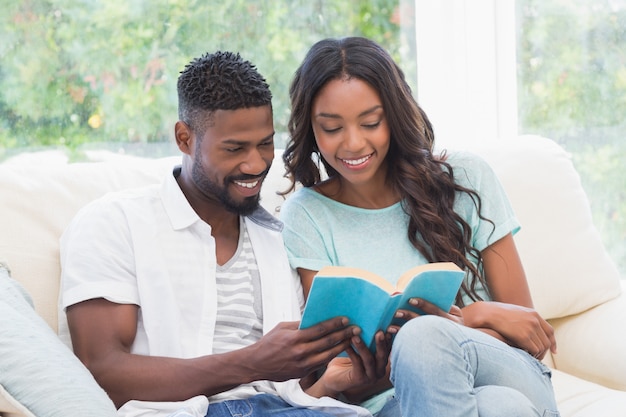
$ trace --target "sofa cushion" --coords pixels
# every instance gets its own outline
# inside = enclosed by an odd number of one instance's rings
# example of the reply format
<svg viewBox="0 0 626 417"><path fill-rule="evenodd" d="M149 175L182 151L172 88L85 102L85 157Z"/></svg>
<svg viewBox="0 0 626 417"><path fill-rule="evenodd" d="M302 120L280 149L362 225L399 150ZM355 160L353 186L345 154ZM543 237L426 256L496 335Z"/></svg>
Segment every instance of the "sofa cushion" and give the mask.
<svg viewBox="0 0 626 417"><path fill-rule="evenodd" d="M582 312L618 296L621 292L619 272L607 253L592 220L589 202L570 158L563 148L551 140L536 136L521 136L513 139L486 144L472 149L484 157L494 169L503 184L522 227L515 238L527 276L536 309L547 319L563 317Z"/></svg>
<svg viewBox="0 0 626 417"><path fill-rule="evenodd" d="M56 158L40 160L27 158L18 162L0 164L0 194L2 198L2 215L0 219L0 259L5 259L12 271L12 276L23 285L32 297L37 311L54 330L58 330L58 309L57 302L60 274L59 251L59 237L76 212L84 205L108 192L160 182L173 166L180 163L180 156L152 159L123 156L107 156L100 162L68 163L63 159ZM280 157L282 152L278 150L276 159L262 190L262 205L275 216L284 198L275 192L287 188L288 182L283 176L284 169Z"/></svg>
<svg viewBox="0 0 626 417"><path fill-rule="evenodd" d="M6 261L11 269L13 278L22 283L33 299L37 311L56 332L57 328L57 299L60 273L59 252L59 238L63 230L80 207L109 191L158 182L179 157L151 160L128 158L106 162L74 163L56 163L35 165L10 163L0 164L0 192L2 196L2 215L0 219L0 257Z"/></svg>
<svg viewBox="0 0 626 417"><path fill-rule="evenodd" d="M626 322L626 292L620 296L580 314L550 321L555 329L555 333L558 343L558 353L553 355L554 367L566 372L611 388L626 391L626 332L615 328ZM622 284L626 288L626 281Z"/></svg>
<svg viewBox="0 0 626 417"><path fill-rule="evenodd" d="M592 222L589 204L568 154L552 140L534 136L524 136L514 139L486 144L470 148L485 158L492 166L501 180L523 228L515 237L527 274L536 308L545 317L549 319L580 313L620 294L619 273L604 249L598 232ZM33 281L26 275L58 277L60 273L58 257L58 238L69 221L80 207L108 191L159 182L180 156L153 160L125 157L106 162L42 165L0 164L0 188L3 198L3 214L0 218L0 255L7 260L16 279L22 283L33 297L37 309L51 326L56 329L56 295L58 291L58 280ZM276 159L262 190L262 203L272 214L278 214L283 198L275 193L286 188L287 182L282 176L284 170L278 149Z"/></svg>
<svg viewBox="0 0 626 417"><path fill-rule="evenodd" d="M560 414L569 417L589 417L593 416L612 417L623 417L626 409L626 392L622 391L609 389L600 385L587 381L557 370L552 370L552 379Z"/></svg>
<svg viewBox="0 0 626 417"><path fill-rule="evenodd" d="M24 412L23 406L38 416L60 416L65 415L103 417L113 417L117 414L114 404L88 371L73 353L63 344L52 330L33 309L30 298L21 285L11 278L8 271L0 265L0 381L2 402L15 412Z"/></svg>

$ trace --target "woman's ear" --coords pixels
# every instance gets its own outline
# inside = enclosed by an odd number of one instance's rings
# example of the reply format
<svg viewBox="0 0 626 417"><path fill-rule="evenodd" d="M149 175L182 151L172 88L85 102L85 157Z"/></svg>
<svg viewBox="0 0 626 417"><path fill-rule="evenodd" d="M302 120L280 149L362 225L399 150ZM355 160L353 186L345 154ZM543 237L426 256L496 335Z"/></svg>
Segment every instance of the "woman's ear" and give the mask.
<svg viewBox="0 0 626 417"><path fill-rule="evenodd" d="M175 137L176 143L179 149L185 154L191 155L193 147L191 143L194 135L191 129L188 124L180 120L175 123Z"/></svg>

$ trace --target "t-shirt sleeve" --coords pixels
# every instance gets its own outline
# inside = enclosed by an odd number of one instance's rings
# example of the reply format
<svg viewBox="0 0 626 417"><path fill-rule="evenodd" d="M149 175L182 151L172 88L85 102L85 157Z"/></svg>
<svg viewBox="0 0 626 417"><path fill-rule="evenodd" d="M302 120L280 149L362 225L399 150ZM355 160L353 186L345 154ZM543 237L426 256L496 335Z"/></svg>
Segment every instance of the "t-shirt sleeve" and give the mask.
<svg viewBox="0 0 626 417"><path fill-rule="evenodd" d="M123 209L108 198L103 198L88 205L79 211L61 237L61 307L65 308L79 302L95 298L104 298L110 301L123 304L139 304L132 240Z"/></svg>
<svg viewBox="0 0 626 417"><path fill-rule="evenodd" d="M463 215L472 229L472 245L481 251L510 233L515 234L520 228L520 224L514 213L513 209L502 185L492 168L485 160L476 155L468 153L461 153L454 156L450 161L453 165L455 180L459 184L465 187L476 191L480 197L480 215L479 217L474 199L465 193L460 193L456 205L456 210Z"/></svg>
<svg viewBox="0 0 626 417"><path fill-rule="evenodd" d="M302 268L317 271L324 267L333 263L328 251L330 247L329 236L325 237L319 224L319 210L324 210L318 201L307 194L314 191L301 189L289 197L281 207L280 220L284 223L283 236L291 268Z"/></svg>

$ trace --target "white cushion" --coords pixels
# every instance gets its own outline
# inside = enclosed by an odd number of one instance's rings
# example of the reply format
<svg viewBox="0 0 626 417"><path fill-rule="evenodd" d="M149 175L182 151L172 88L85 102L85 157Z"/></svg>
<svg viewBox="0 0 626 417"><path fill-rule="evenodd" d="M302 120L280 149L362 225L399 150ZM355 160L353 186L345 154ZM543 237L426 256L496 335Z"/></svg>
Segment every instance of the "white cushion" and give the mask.
<svg viewBox="0 0 626 417"><path fill-rule="evenodd" d="M24 412L22 405L37 416L61 416L70 415L88 417L114 417L116 413L114 404L88 371L68 347L62 343L52 330L34 310L24 289L14 280L10 278L7 270L0 266L0 384L7 392L1 392L2 403L8 403L8 410Z"/></svg>
<svg viewBox="0 0 626 417"><path fill-rule="evenodd" d="M515 238L527 276L536 309L546 318L551 319L579 313L618 296L621 292L619 272L604 248L599 233L593 224L589 203L571 159L564 149L551 140L536 136L522 136L511 140L482 145L474 150L485 158L495 170L506 190L522 228Z"/></svg>
<svg viewBox="0 0 626 417"><path fill-rule="evenodd" d="M618 297L581 314L564 318L552 320L558 345L558 353L553 356L554 366L560 370L614 389L626 391L626 332L619 328L626 322L626 293Z"/></svg>
<svg viewBox="0 0 626 417"><path fill-rule="evenodd" d="M599 235L592 222L588 203L568 154L553 141L538 137L522 137L470 149L486 158L500 178L522 225L516 240L528 277L536 307L546 318L555 319L580 313L620 295L619 274L603 248ZM7 260L13 271L13 277L22 282L33 298L38 311L53 329L57 330L57 297L60 269L58 257L58 238L69 221L80 207L108 191L159 182L179 157L154 160L124 158L119 162L45 165L33 164L0 164L0 193L2 200L0 223L0 258ZM601 333L624 321L624 296L608 304L583 314L553 321L560 342L559 353L553 357L558 369L575 372L601 382L604 374L613 386L621 386L619 375L626 374L623 331L616 338L617 344L594 346ZM553 378L561 414L568 417L587 416L623 416L626 408L626 393L613 390L555 371ZM262 205L276 216L284 199L275 192L287 189L288 183L282 176L284 170L278 149L277 157L262 190ZM20 408L15 402L0 397L0 410L16 410ZM617 321L606 320L606 311L621 303L617 316ZM606 353L606 358L598 357L598 350ZM588 369L597 367L595 374Z"/></svg>
<svg viewBox="0 0 626 417"><path fill-rule="evenodd" d="M115 157L105 162L67 163L63 160L54 160L52 164L43 163L35 164L28 158L25 163L0 164L0 194L3 200L0 221L0 259L6 260L12 271L12 276L24 286L32 297L38 312L54 330L58 330L58 316L57 297L59 289L60 268L59 257L59 237L76 212L84 205L107 192L161 182L166 173L180 161L180 156L155 159L148 159L129 157ZM277 156L262 190L261 204L273 214L277 215L284 198L275 192L287 189L288 181L283 177L284 167L280 158L282 151L277 149Z"/></svg>
<svg viewBox="0 0 626 417"><path fill-rule="evenodd" d="M3 198L0 220L0 257L6 261L11 269L13 278L22 283L33 299L37 311L56 332L57 328L57 301L60 274L59 251L59 238L63 230L80 207L109 191L152 183L160 181L168 170L179 157L153 160L128 158L121 161L66 164L37 165L23 164L0 164L0 194Z"/></svg>
<svg viewBox="0 0 626 417"><path fill-rule="evenodd" d="M592 383L557 370L553 370L552 375L553 386L555 387L555 395L561 416L566 417L624 417L626 408L626 392L622 391L614 390Z"/></svg>

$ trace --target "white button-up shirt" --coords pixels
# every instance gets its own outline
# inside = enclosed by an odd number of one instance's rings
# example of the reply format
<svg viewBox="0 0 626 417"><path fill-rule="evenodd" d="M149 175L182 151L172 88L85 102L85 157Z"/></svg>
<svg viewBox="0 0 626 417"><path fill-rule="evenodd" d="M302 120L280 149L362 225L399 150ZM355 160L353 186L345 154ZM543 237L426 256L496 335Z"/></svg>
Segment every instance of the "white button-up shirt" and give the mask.
<svg viewBox="0 0 626 417"><path fill-rule="evenodd" d="M217 307L215 274L216 266L216 249L210 226L201 219L189 204L176 181L175 174L167 176L163 184L110 194L89 204L78 213L61 237L61 309L88 299L103 298L116 303L135 304L140 307L137 333L131 350L134 354L187 358L211 354ZM265 334L281 321L299 320L303 299L299 280L289 265L281 236L282 223L262 209L245 219L261 277L264 329ZM204 416L209 404L205 396L199 396L184 402L171 403L131 401L119 409L119 416L166 416L183 408L191 416ZM351 407L330 399L315 399L304 394L296 381L277 384L277 389L286 400L295 404L317 407L338 415L370 415L361 409ZM60 335L68 335L65 318L60 320Z"/></svg>

